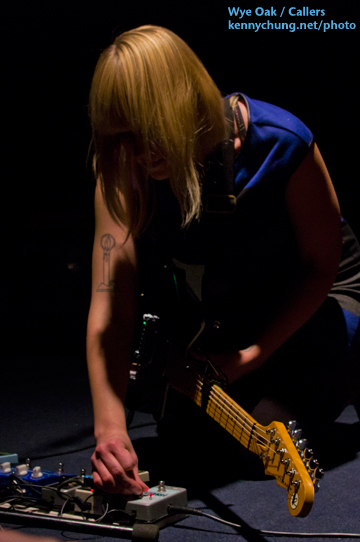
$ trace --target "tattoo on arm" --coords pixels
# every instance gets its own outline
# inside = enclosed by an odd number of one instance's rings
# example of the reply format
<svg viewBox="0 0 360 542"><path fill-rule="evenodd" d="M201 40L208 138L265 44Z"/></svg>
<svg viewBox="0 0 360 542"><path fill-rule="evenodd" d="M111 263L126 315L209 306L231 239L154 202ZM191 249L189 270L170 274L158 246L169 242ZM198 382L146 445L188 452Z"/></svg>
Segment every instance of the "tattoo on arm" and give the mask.
<svg viewBox="0 0 360 542"><path fill-rule="evenodd" d="M110 234L104 234L101 238L100 243L103 250L103 279L102 283L98 286L97 290L98 292L107 291L114 291L114 281L110 279L110 251L115 247L115 241L114 237Z"/></svg>

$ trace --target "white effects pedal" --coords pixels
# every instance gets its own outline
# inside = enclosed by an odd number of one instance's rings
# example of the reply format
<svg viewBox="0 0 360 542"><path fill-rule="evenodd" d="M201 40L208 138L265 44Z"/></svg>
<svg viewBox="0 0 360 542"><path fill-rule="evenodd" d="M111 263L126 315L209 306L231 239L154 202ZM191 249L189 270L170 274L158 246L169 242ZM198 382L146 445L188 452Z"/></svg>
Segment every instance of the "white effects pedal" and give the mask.
<svg viewBox="0 0 360 542"><path fill-rule="evenodd" d="M161 481L158 486L154 486L144 493L142 497L134 500L128 500L125 507L125 511L130 514L135 514L137 521L150 523L158 520L168 515L168 505L187 506L187 492L185 488L182 488L170 486L165 486L165 483Z"/></svg>

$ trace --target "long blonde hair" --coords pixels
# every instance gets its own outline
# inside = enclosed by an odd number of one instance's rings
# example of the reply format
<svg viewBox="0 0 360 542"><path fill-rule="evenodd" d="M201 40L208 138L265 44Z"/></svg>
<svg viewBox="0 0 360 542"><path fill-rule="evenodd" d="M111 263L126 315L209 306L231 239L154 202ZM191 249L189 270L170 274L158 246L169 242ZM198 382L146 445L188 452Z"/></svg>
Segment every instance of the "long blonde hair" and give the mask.
<svg viewBox="0 0 360 542"><path fill-rule="evenodd" d="M167 29L156 26L143 26L121 34L101 55L96 67L91 86L89 107L93 136L94 157L93 162L95 174L100 181L107 208L114 219L125 224L133 235L139 235L149 220L153 203L151 189L146 173L137 163L134 157L135 142L141 145L146 157L150 160L152 150L157 149L166 158L170 173L170 183L181 209L183 226L188 225L194 217L199 217L201 206L201 168L205 157L225 135L225 124L224 109L221 94L198 57L182 39Z"/></svg>

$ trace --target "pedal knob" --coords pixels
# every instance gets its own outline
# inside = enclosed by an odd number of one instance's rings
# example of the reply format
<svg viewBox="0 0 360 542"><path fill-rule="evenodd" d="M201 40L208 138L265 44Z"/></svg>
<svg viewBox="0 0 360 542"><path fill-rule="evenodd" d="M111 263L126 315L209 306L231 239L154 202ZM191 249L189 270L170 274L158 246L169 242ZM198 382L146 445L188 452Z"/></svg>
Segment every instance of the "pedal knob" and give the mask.
<svg viewBox="0 0 360 542"><path fill-rule="evenodd" d="M31 478L35 479L39 479L39 478L43 477L43 472L42 474L41 467L39 466L37 466L33 468L33 471L31 475Z"/></svg>
<svg viewBox="0 0 360 542"><path fill-rule="evenodd" d="M164 493L166 490L165 482L163 481L159 481L158 490L159 493Z"/></svg>
<svg viewBox="0 0 360 542"><path fill-rule="evenodd" d="M23 464L16 466L16 474L19 476L26 476L28 473L28 468L26 464Z"/></svg>
<svg viewBox="0 0 360 542"><path fill-rule="evenodd" d="M10 462L5 462L0 464L0 468L2 473L10 473L11 471L11 466Z"/></svg>

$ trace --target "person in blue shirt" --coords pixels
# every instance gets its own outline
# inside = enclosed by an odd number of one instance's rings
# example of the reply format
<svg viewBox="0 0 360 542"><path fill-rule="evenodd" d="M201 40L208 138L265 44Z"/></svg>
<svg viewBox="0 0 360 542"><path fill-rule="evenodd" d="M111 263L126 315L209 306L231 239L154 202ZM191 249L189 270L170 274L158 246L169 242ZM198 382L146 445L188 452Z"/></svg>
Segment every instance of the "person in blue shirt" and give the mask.
<svg viewBox="0 0 360 542"><path fill-rule="evenodd" d="M95 418L96 449L92 457L94 482L105 491L141 494L147 487L138 476L137 458L127 432L124 404L132 355L142 261L138 249L143 239L149 238L168 257L206 265L202 285L202 301L208 326L221 329L221 340L192 353L194 358L211 360L227 378L235 398L263 424L275 419L286 421L293 413L311 427L315 407L319 424L334 420L355 393L353 353L357 343L360 311L360 253L358 243L340 213L338 201L327 169L310 131L293 115L275 106L235 93L225 100L194 52L174 33L161 27L145 26L121 34L100 56L93 78L89 106L93 133L94 169L97 181L95 200L96 226L93 256L93 289L88 324L87 352ZM228 175L232 189L219 194L218 180L226 168L218 148L232 151Z"/></svg>

